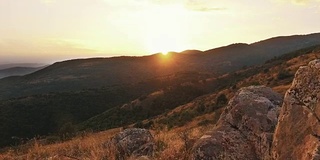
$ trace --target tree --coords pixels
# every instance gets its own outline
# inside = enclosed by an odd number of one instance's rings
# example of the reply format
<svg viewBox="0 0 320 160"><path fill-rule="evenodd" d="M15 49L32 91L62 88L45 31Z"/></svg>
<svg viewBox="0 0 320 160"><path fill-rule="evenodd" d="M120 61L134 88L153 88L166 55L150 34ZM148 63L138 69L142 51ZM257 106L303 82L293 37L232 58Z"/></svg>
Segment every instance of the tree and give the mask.
<svg viewBox="0 0 320 160"><path fill-rule="evenodd" d="M220 94L217 98L216 103L218 106L222 106L226 104L228 101L228 100L225 94Z"/></svg>
<svg viewBox="0 0 320 160"><path fill-rule="evenodd" d="M71 122L67 122L69 123L65 123L59 130L59 133L58 133L61 139L64 140L68 139L74 136L74 135L76 131L75 127L74 126Z"/></svg>

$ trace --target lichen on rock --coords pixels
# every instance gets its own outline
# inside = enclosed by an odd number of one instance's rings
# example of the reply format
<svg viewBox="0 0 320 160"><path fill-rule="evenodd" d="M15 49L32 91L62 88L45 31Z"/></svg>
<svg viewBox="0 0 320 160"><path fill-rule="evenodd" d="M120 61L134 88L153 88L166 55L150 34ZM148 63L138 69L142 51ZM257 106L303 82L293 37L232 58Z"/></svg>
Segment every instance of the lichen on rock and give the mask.
<svg viewBox="0 0 320 160"><path fill-rule="evenodd" d="M154 138L153 137L149 131L145 129L135 128L131 128L123 131L114 136L112 140L113 144L116 148L117 155L116 156L118 160L123 160L128 158L129 157L135 157L136 159L140 157L152 157L154 152L155 146Z"/></svg>
<svg viewBox="0 0 320 160"><path fill-rule="evenodd" d="M252 87L241 88L229 102L226 108L222 114L215 128L209 132L205 134L202 138L198 140L193 148L190 159L195 160L232 159L270 159L273 133L278 120L278 115L282 101L282 97L277 93L273 92L270 88L262 86L250 86Z"/></svg>
<svg viewBox="0 0 320 160"><path fill-rule="evenodd" d="M320 147L320 101L320 60L313 60L306 66L300 67L298 71L296 72L294 80L291 87L286 93L280 115L278 125L275 132L272 153L272 159L294 159L303 160L320 159L319 151Z"/></svg>

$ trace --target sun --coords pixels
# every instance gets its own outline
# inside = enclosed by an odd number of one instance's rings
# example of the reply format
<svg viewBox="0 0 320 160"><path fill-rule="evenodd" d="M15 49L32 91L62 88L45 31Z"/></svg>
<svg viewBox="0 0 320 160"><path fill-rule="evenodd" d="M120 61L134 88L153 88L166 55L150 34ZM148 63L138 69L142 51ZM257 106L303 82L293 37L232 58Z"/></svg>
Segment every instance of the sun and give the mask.
<svg viewBox="0 0 320 160"><path fill-rule="evenodd" d="M179 33L173 31L169 29L165 29L167 30L159 30L158 33L153 34L149 36L146 45L147 43L147 48L149 52L154 53L161 53L165 55L166 54L169 52L174 51L178 52L184 50L185 48L183 44L180 42L184 42L183 41L180 37Z"/></svg>
<svg viewBox="0 0 320 160"><path fill-rule="evenodd" d="M164 56L168 54L168 52L161 52L163 56L164 54Z"/></svg>
<svg viewBox="0 0 320 160"><path fill-rule="evenodd" d="M173 51L178 52L182 51L186 49L185 41L187 33L186 26L184 23L185 14L182 13L186 12L184 8L180 6L163 6L158 8L154 8L146 13L145 21L146 20L144 40L145 46L147 51L151 53L161 53L165 55L169 52Z"/></svg>

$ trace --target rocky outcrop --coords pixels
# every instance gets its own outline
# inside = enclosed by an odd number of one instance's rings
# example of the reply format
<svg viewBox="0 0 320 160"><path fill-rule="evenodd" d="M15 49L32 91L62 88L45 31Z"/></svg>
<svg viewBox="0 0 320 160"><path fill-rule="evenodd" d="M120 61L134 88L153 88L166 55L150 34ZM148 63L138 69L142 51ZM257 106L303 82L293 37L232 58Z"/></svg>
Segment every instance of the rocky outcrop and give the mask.
<svg viewBox="0 0 320 160"><path fill-rule="evenodd" d="M316 159L320 159L320 101L319 103L320 95L320 60L315 60L310 62L307 66L300 67L295 76L295 78L291 87L286 93L280 115L278 125L275 132L272 153L273 159L307 160Z"/></svg>
<svg viewBox="0 0 320 160"><path fill-rule="evenodd" d="M230 101L224 112L222 114L215 128L211 131L205 134L193 147L190 159L195 160L231 159L270 159L273 133L278 120L277 119L282 99L280 95L274 92L269 88L261 86L254 86L240 89Z"/></svg>
<svg viewBox="0 0 320 160"><path fill-rule="evenodd" d="M129 157L134 157L137 159L145 158L145 156L150 157L152 156L154 151L155 145L154 139L150 132L148 130L144 129L134 128L130 128L132 129L127 129L122 132L121 132L115 136L112 140L117 152L117 156L116 154L117 159L121 160L125 159Z"/></svg>

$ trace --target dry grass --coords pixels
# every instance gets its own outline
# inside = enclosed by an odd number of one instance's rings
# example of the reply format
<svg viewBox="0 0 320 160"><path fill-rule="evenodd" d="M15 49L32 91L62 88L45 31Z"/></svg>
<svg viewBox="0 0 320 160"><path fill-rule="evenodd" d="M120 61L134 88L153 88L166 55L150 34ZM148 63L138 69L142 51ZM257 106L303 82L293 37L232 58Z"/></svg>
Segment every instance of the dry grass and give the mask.
<svg viewBox="0 0 320 160"><path fill-rule="evenodd" d="M14 149L10 149L0 154L0 160L40 160L44 159L51 160L75 160L79 159L84 160L111 160L115 159L115 147L107 144L115 134L121 131L119 128L97 133L92 133L77 137L69 141L47 145L43 145L39 140L35 140L26 145ZM186 159L190 151L196 140L200 138L203 134L214 127L213 119L215 122L222 110L221 108L215 112L196 117L190 122L179 128L157 130L157 129L151 131L155 139L156 149L153 159L160 160L182 160ZM291 82L282 81L279 83L270 83L270 78L276 79L276 74L281 69L280 67L284 67L292 71L296 71L300 65L306 65L310 60L315 58L315 54L309 54L298 57L291 60L279 67L270 68L269 72L258 74L248 78L237 84L238 87L246 86L254 82L258 82L265 85L273 87L273 89L283 94L290 86ZM190 104L183 105L175 109L167 115L169 115L175 112L180 112L193 106L197 106L193 103L188 103ZM217 94L209 96L204 100L211 104L215 103L214 101ZM222 91L229 98L233 96L234 91L229 89ZM205 126L200 126L199 123L205 120L211 120L210 123Z"/></svg>
<svg viewBox="0 0 320 160"><path fill-rule="evenodd" d="M207 131L212 128L207 126L205 127L191 127L190 125L186 125L186 126L178 128L173 129L169 131L163 131L155 132L154 134L156 143L157 151L155 155L154 159L159 160L182 160L187 159L188 154L189 155L193 145L194 145L195 141L201 137Z"/></svg>
<svg viewBox="0 0 320 160"><path fill-rule="evenodd" d="M287 90L291 87L291 84L286 84L288 85L282 85L271 88L276 92L279 93L282 95L284 95Z"/></svg>
<svg viewBox="0 0 320 160"><path fill-rule="evenodd" d="M31 145L22 147L18 149L11 149L3 153L0 153L0 159L3 160L44 160L42 159L51 160L79 160L77 159L86 160L115 160L115 148L107 144L113 136L117 133L121 131L120 129L115 129L106 131L97 133L93 133L78 137L68 141L55 144L45 145L41 145L38 140L34 140ZM194 125L186 125L186 126L169 130L151 131L154 136L156 145L156 150L153 159L160 160L181 160L186 159L196 139L199 139L210 127L199 126L190 128Z"/></svg>
<svg viewBox="0 0 320 160"><path fill-rule="evenodd" d="M104 132L96 133L92 133L82 136L73 139L68 141L55 144L45 145L41 145L38 140L33 140L31 145L23 146L20 148L14 150L12 149L0 155L0 159L7 160L17 159L18 160L28 160L43 159L54 160L67 159L65 160L72 159L90 160L95 159L115 159L113 157L115 152L113 148L105 144L111 139L112 135L113 136L121 130L118 129L109 130Z"/></svg>

